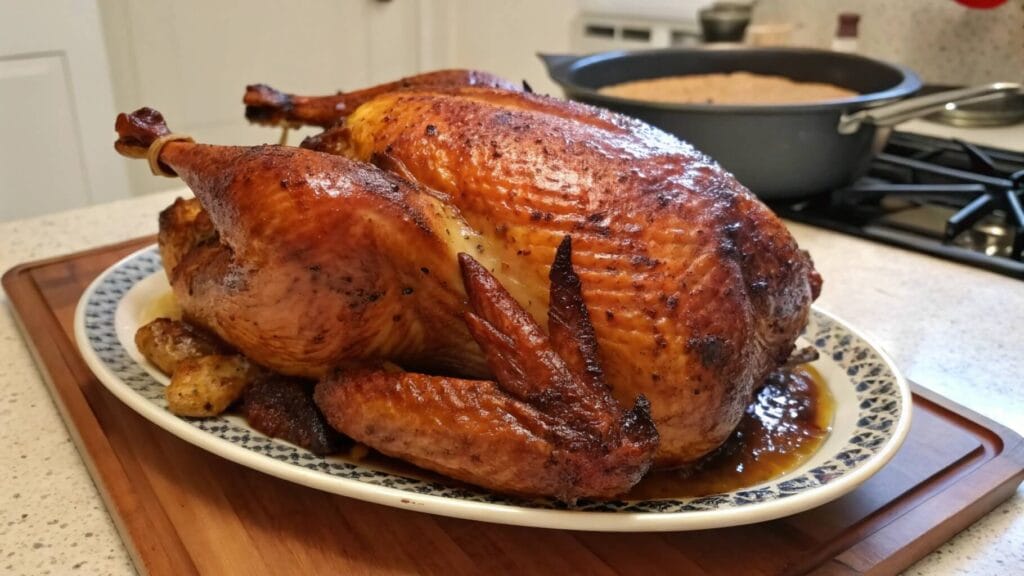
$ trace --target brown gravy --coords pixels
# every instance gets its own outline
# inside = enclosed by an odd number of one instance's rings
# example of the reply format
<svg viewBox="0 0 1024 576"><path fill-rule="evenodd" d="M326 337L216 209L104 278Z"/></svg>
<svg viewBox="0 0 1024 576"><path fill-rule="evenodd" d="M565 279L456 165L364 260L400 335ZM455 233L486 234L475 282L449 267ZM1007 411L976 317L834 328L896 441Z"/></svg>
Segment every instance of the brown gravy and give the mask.
<svg viewBox="0 0 1024 576"><path fill-rule="evenodd" d="M718 449L690 468L650 473L623 498L629 500L691 497L726 492L761 483L780 476L798 467L817 451L828 435L834 412L834 400L820 375L811 367L803 366L773 374L759 391L733 435Z"/></svg>

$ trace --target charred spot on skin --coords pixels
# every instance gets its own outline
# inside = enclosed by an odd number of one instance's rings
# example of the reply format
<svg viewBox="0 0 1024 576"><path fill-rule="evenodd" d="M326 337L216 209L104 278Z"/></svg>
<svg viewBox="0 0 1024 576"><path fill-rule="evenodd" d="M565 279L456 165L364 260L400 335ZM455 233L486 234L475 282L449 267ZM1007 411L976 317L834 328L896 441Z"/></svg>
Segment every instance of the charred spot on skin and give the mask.
<svg viewBox="0 0 1024 576"><path fill-rule="evenodd" d="M326 339L326 335L324 332L320 332L314 336L313 341L315 344L319 344L323 343Z"/></svg>
<svg viewBox="0 0 1024 576"><path fill-rule="evenodd" d="M612 321L615 319L615 314L610 310L605 310L605 316L607 320Z"/></svg>
<svg viewBox="0 0 1024 576"><path fill-rule="evenodd" d="M400 322L402 317L401 316L400 314L397 314L392 316L392 320L395 324L396 323Z"/></svg>
<svg viewBox="0 0 1024 576"><path fill-rule="evenodd" d="M402 294L406 296L410 295L414 293L414 291L412 287L404 287L401 292Z"/></svg>
<svg viewBox="0 0 1024 576"><path fill-rule="evenodd" d="M420 269L421 273L425 275L429 275L431 273L430 272L429 268L425 267L421 267Z"/></svg>
<svg viewBox="0 0 1024 576"><path fill-rule="evenodd" d="M659 262L655 259L653 259L646 255L635 255L631 257L632 264L636 267L644 267L653 268L657 266Z"/></svg>
<svg viewBox="0 0 1024 576"><path fill-rule="evenodd" d="M723 256L735 257L740 255L736 240L739 232L742 228L742 224L738 222L733 222L723 226L722 229L723 236L718 245L719 251Z"/></svg>
<svg viewBox="0 0 1024 576"><path fill-rule="evenodd" d="M733 239L728 237L722 237L718 244L718 250L721 255L725 257L733 257L738 256L739 252Z"/></svg>
<svg viewBox="0 0 1024 576"><path fill-rule="evenodd" d="M749 286L750 290L753 294L760 295L764 294L768 288L768 281L763 277L757 277Z"/></svg>
<svg viewBox="0 0 1024 576"><path fill-rule="evenodd" d="M675 294L666 299L666 307L670 310L674 310L678 305L678 298Z"/></svg>
<svg viewBox="0 0 1024 576"><path fill-rule="evenodd" d="M309 272L314 273L312 274L317 274L321 272L321 267L318 263L314 265L310 265L308 268Z"/></svg>
<svg viewBox="0 0 1024 576"><path fill-rule="evenodd" d="M542 212L535 210L531 212L530 216L530 220L533 221L539 221L545 216Z"/></svg>
<svg viewBox="0 0 1024 576"><path fill-rule="evenodd" d="M691 337L687 342L687 350L696 353L703 365L708 368L717 367L721 365L728 355L727 342L723 339L719 337L710 335Z"/></svg>
<svg viewBox="0 0 1024 576"><path fill-rule="evenodd" d="M437 134L437 130L436 126L432 124L428 124L425 129L425 134L428 136L433 136Z"/></svg>
<svg viewBox="0 0 1024 576"><path fill-rule="evenodd" d="M667 348L668 343L665 337L661 334L657 334L654 338L654 342L659 350Z"/></svg>

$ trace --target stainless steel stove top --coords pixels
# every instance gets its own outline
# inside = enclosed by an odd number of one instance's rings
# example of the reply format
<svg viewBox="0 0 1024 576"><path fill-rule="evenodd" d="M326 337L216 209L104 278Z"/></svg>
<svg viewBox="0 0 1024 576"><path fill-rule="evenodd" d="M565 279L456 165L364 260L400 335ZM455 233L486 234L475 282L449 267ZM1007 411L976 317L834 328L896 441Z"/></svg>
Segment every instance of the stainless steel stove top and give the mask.
<svg viewBox="0 0 1024 576"><path fill-rule="evenodd" d="M868 173L853 185L815 198L794 202L773 204L772 208L784 218L897 245L1024 279L1024 210L1021 205L1024 192L1024 153L1010 151L916 134L895 132L883 152L876 156Z"/></svg>

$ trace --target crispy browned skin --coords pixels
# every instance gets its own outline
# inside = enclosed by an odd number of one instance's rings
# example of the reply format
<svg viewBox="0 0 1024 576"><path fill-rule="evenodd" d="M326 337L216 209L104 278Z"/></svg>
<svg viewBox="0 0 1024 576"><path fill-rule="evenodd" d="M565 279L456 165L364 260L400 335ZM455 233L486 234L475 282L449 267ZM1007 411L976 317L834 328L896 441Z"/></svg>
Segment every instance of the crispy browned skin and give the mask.
<svg viewBox="0 0 1024 576"><path fill-rule="evenodd" d="M727 172L690 146L639 121L583 105L525 93L474 87L440 90L421 89L382 93L357 108L345 107L343 123L306 142L303 146L372 162L447 195L466 220L484 239L500 280L535 319L546 315L548 303L543 280L556 245L565 234L573 234L585 301L592 315L607 378L620 402L642 393L649 397L662 440L657 464L668 467L692 461L721 444L735 428L756 386L769 371L785 361L819 291L821 279L780 220Z"/></svg>
<svg viewBox="0 0 1024 576"><path fill-rule="evenodd" d="M185 319L210 330L255 361L282 374L315 378L340 364L390 360L411 368L474 376L487 375L484 360L462 319L464 295L456 258L457 252L483 250L486 242L466 226L457 211L436 195L366 164L331 155L289 147L225 147L171 141L163 149L159 162L178 173L196 194L218 234L216 240L191 244L196 234L168 231L161 235L163 254L174 254L179 263L167 272ZM118 118L118 151L134 158L167 128L158 113L145 109ZM189 222L181 202L161 224Z"/></svg>
<svg viewBox="0 0 1024 576"><path fill-rule="evenodd" d="M348 443L344 437L329 426L324 417L313 401L313 383L270 375L253 383L246 389L243 397L242 412L249 424L255 429L269 436L282 439L307 449L316 454L329 454L337 452Z"/></svg>
<svg viewBox="0 0 1024 576"><path fill-rule="evenodd" d="M170 280L173 271L188 252L203 243L217 243L217 233L207 214L198 200L177 198L173 204L161 212L159 216L158 242L164 267Z"/></svg>
<svg viewBox="0 0 1024 576"><path fill-rule="evenodd" d="M531 495L546 494L570 502L582 497L610 498L628 491L650 468L658 437L642 395L631 410L624 412L604 382L586 307L582 305L579 279L572 270L570 241L567 236L560 246L551 273L552 310L549 319L550 338L487 270L466 254L459 255L471 309L465 316L474 337L483 349L496 382L388 371L339 372L319 382L314 396L332 426L381 452L468 482L502 492Z"/></svg>
<svg viewBox="0 0 1024 576"><path fill-rule="evenodd" d="M366 89L326 96L310 97L288 95L262 84L248 86L242 102L246 105L246 116L251 122L273 125L281 124L286 125L302 124L329 127L363 103L383 93L409 89L424 88L441 89L464 86L486 86L514 90L518 87L509 81L485 72L470 70L442 70L410 77Z"/></svg>

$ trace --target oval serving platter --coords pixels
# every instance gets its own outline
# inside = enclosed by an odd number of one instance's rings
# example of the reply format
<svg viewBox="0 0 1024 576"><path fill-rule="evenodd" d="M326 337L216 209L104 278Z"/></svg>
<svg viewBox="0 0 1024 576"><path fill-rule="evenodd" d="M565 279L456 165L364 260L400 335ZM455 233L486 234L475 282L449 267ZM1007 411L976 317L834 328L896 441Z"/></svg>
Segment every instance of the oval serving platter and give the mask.
<svg viewBox="0 0 1024 576"><path fill-rule="evenodd" d="M269 438L249 427L241 417L230 415L204 419L181 418L167 411L163 390L169 380L142 357L134 343L134 331L153 317L154 303L170 294L157 247L151 246L128 256L105 271L85 291L76 310L75 335L81 355L104 386L129 407L159 427L196 446L247 467L305 486L384 505L467 519L535 527L603 531L677 531L725 527L770 520L816 507L846 494L868 479L891 459L909 431L911 398L909 387L886 354L846 324L815 307L802 339L819 350L820 358L811 365L821 374L835 400L835 413L829 437L803 465L780 478L732 492L692 498L643 500L581 501L572 507L549 499L524 500L443 481L427 480L339 457L321 457L286 442Z"/></svg>

